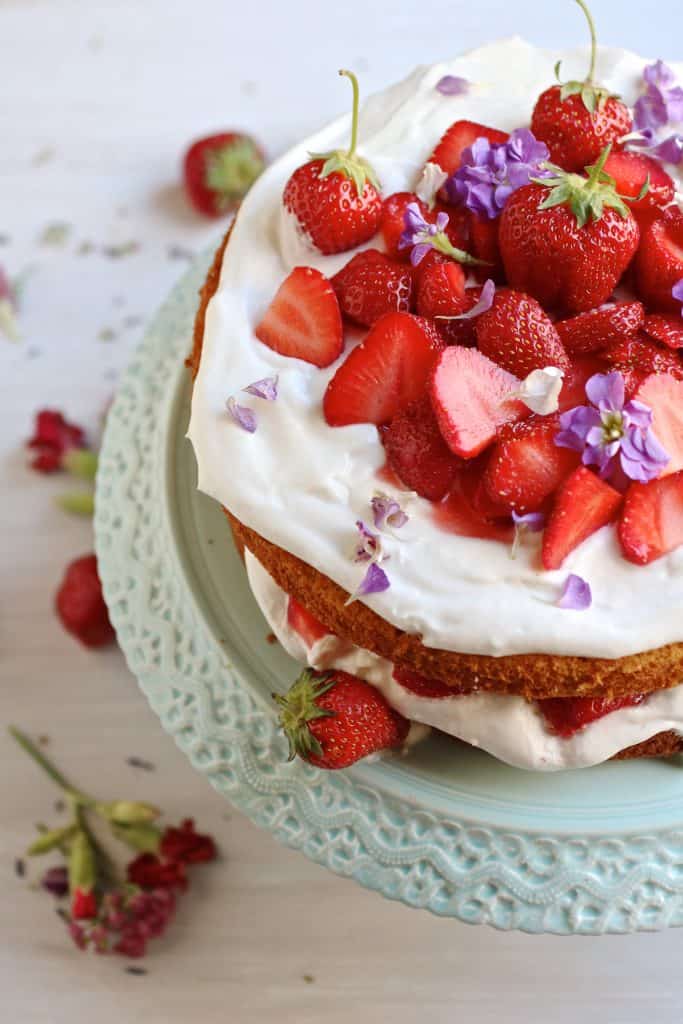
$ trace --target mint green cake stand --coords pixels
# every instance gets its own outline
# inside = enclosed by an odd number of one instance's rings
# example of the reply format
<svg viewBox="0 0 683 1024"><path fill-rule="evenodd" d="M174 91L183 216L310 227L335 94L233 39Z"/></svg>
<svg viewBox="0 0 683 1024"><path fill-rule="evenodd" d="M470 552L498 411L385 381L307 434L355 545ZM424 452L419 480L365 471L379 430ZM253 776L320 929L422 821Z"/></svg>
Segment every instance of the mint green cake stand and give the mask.
<svg viewBox="0 0 683 1024"><path fill-rule="evenodd" d="M586 771L541 775L512 769L475 750L443 738L434 738L405 757L389 756L339 772L322 772L298 762L288 763L269 693L286 686L298 669L278 646L266 643L268 629L254 601L219 505L196 491L196 466L186 434L190 384L182 362L188 351L198 290L209 264L206 256L179 283L157 316L123 380L108 419L97 484L96 545L107 603L127 662L163 727L216 789L261 827L332 871L407 904L472 923L534 932L594 934L658 929L683 924L683 766L679 760L612 763Z"/></svg>

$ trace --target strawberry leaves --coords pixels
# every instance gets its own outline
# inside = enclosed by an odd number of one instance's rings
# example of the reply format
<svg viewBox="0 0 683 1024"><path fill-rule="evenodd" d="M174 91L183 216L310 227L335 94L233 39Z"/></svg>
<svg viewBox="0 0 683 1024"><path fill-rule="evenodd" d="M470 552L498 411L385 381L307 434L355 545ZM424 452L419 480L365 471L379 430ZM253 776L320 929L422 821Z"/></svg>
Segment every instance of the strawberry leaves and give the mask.
<svg viewBox="0 0 683 1024"><path fill-rule="evenodd" d="M535 183L549 189L548 195L539 205L539 210L545 210L561 205L567 205L575 216L579 227L584 227L590 220L599 222L606 207L613 208L625 219L631 215L626 200L639 203L649 190L650 184L649 175L637 197L622 196L617 192L615 179L604 170L604 166L610 154L611 144L605 147L596 163L586 168L589 177L567 172L553 164L544 165L550 173L546 176L532 179Z"/></svg>

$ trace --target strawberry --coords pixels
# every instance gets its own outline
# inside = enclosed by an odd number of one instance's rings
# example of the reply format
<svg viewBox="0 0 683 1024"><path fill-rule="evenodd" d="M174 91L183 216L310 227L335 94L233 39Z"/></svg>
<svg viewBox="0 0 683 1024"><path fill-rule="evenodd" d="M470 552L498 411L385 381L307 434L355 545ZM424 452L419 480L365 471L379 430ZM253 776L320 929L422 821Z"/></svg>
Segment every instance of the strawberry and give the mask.
<svg viewBox="0 0 683 1024"><path fill-rule="evenodd" d="M680 302L673 297L672 290L677 283L683 279L683 212L677 207L671 207L664 216L656 220L645 230L634 262L635 276L638 294L647 305L664 312L680 313L681 309Z"/></svg>
<svg viewBox="0 0 683 1024"><path fill-rule="evenodd" d="M373 326L363 342L352 350L329 383L323 399L324 416L329 426L342 426L354 423L386 423L424 392L431 371L443 343L436 329L427 321L407 313L390 313L379 319Z"/></svg>
<svg viewBox="0 0 683 1024"><path fill-rule="evenodd" d="M591 38L591 54L588 75L584 81L571 81L551 87L541 94L536 103L532 116L531 129L536 138L546 143L550 151L551 160L567 171L580 171L586 166L595 162L606 145L615 144L632 129L632 118L628 107L607 90L593 84L597 52L597 39L593 20L584 0L577 0L587 19ZM559 81L560 62L554 70Z"/></svg>
<svg viewBox="0 0 683 1024"><path fill-rule="evenodd" d="M237 132L227 132L213 135L199 139L190 146L184 157L183 172L185 189L190 201L197 211L209 217L220 217L230 212L241 200L265 167L263 151L251 137Z"/></svg>
<svg viewBox="0 0 683 1024"><path fill-rule="evenodd" d="M295 217L301 230L309 236L314 246L323 254L334 254L359 246L370 239L378 229L382 210L378 181L370 165L356 154L358 127L359 93L356 77L350 71L340 71L351 80L353 91L353 103L351 141L348 151L339 150L313 155L311 160L297 169L288 180L283 193L283 202L287 211Z"/></svg>
<svg viewBox="0 0 683 1024"><path fill-rule="evenodd" d="M479 138L486 138L492 143L504 143L508 137L507 133L473 122L465 120L460 120L452 124L443 135L429 158L428 162L437 164L444 171L451 175L457 170L461 162L463 151L474 143Z"/></svg>
<svg viewBox="0 0 683 1024"><path fill-rule="evenodd" d="M400 239L405 229L404 215L408 205L413 204L417 205L423 217L427 220L431 219L430 214L425 204L413 192L400 192L388 196L384 201L381 214L379 228L387 255L392 258L408 262L410 255L410 248L399 248Z"/></svg>
<svg viewBox="0 0 683 1024"><path fill-rule="evenodd" d="M476 347L476 318L456 319L471 310L479 302L482 292L482 287L467 288L461 299L453 299L449 314L435 314L434 324L447 345L457 345L465 347ZM443 319L447 315L450 319Z"/></svg>
<svg viewBox="0 0 683 1024"><path fill-rule="evenodd" d="M418 315L428 318L457 315L462 311L462 304L465 297L465 275L460 264L450 261L434 262L423 269L418 278L416 302Z"/></svg>
<svg viewBox="0 0 683 1024"><path fill-rule="evenodd" d="M557 322L555 326L566 350L571 354L583 354L603 349L622 338L635 335L643 325L645 318L644 308L640 302L622 302L580 314L574 318Z"/></svg>
<svg viewBox="0 0 683 1024"><path fill-rule="evenodd" d="M426 677L410 669L394 665L393 679L406 689L418 696L428 699L437 699L448 698L460 695L465 692L458 687L451 687L436 679Z"/></svg>
<svg viewBox="0 0 683 1024"><path fill-rule="evenodd" d="M619 370L624 378L627 397L632 397L644 379L650 374L669 374L679 379L683 379L683 364L677 353L659 347L646 336L641 334L631 338L625 338L605 350L601 355L611 369Z"/></svg>
<svg viewBox="0 0 683 1024"><path fill-rule="evenodd" d="M499 289L496 293L491 309L481 314L476 320L476 334L478 346L481 352L509 372L523 379L535 369L553 366L566 371L569 366L569 359L555 327L538 302L524 294L507 289Z"/></svg>
<svg viewBox="0 0 683 1024"><path fill-rule="evenodd" d="M287 623L304 641L307 646L311 647L319 640L331 632L301 604L289 595L287 607Z"/></svg>
<svg viewBox="0 0 683 1024"><path fill-rule="evenodd" d="M509 520L509 509L506 522L501 522L499 518L493 519L482 514L470 498L461 485L467 474L460 474L453 489L444 500L432 507L432 515L437 525L445 531L465 537L493 540L506 544L512 543L515 535Z"/></svg>
<svg viewBox="0 0 683 1024"><path fill-rule="evenodd" d="M533 296L547 308L560 307L571 313L580 313L597 307L608 299L628 266L638 246L639 228L634 218L604 173L602 165L608 154L607 148L585 178L558 171L542 184L530 184L519 189L511 196L500 218L499 239L504 266L510 286Z"/></svg>
<svg viewBox="0 0 683 1024"><path fill-rule="evenodd" d="M343 346L343 332L341 315L336 295L330 282L317 269L309 267L297 267L285 279L255 330L255 335L261 342L282 355L300 359L322 368L329 365L340 356Z"/></svg>
<svg viewBox="0 0 683 1024"><path fill-rule="evenodd" d="M489 494L483 478L483 473L488 457L488 452L484 451L481 455L464 463L464 468L458 477L458 486L461 493L467 501L473 512L483 522L495 524L505 522L509 527L510 519L510 508L493 500Z"/></svg>
<svg viewBox="0 0 683 1024"><path fill-rule="evenodd" d="M683 381L668 374L654 374L647 377L640 386L634 397L652 410L652 430L669 457L669 461L661 472L660 477L668 476L683 469Z"/></svg>
<svg viewBox="0 0 683 1024"><path fill-rule="evenodd" d="M87 444L84 430L79 426L68 421L59 410L41 409L35 416L33 436L27 442L27 446L34 454L30 468L43 473L53 473L65 468L64 461L69 452L86 448Z"/></svg>
<svg viewBox="0 0 683 1024"><path fill-rule="evenodd" d="M485 262L487 266L474 270L476 274L499 281L505 280L499 242L499 218L491 220L480 216L472 211L467 211L469 215L469 231L470 249L475 257Z"/></svg>
<svg viewBox="0 0 683 1024"><path fill-rule="evenodd" d="M524 422L508 424L501 430L489 457L483 477L488 494L493 501L521 513L537 510L579 463L579 453L555 445L555 437L559 429L559 419L557 415L543 416L530 415Z"/></svg>
<svg viewBox="0 0 683 1024"><path fill-rule="evenodd" d="M645 565L661 557L683 544L683 473L679 473L654 480L646 484L635 482L631 484L626 494L622 515L618 528L618 534L623 554L630 561L640 565Z"/></svg>
<svg viewBox="0 0 683 1024"><path fill-rule="evenodd" d="M552 732L564 738L568 738L592 722L623 707L636 706L645 699L645 694L632 694L614 698L594 697L550 698L536 702L539 709L545 718Z"/></svg>
<svg viewBox="0 0 683 1024"><path fill-rule="evenodd" d="M674 349L683 349L683 318L658 314L650 314L645 319L642 330L650 337L669 348Z"/></svg>
<svg viewBox="0 0 683 1024"><path fill-rule="evenodd" d="M411 403L396 415L383 433L383 440L389 465L405 487L432 501L440 501L451 488L461 463L449 449L442 436L428 395L424 395Z"/></svg>
<svg viewBox="0 0 683 1024"><path fill-rule="evenodd" d="M520 402L508 397L519 388L519 380L476 350L452 346L444 350L436 363L430 385L430 395L442 435L453 452L465 459L473 458L493 441L499 427L506 423L520 419L528 414L526 407Z"/></svg>
<svg viewBox="0 0 683 1024"><path fill-rule="evenodd" d="M632 213L640 223L643 217L645 222L673 201L675 193L674 182L657 160L644 154L622 152L611 152L604 166L604 171L614 179L617 192L628 201ZM639 198L648 182L649 186L643 197Z"/></svg>
<svg viewBox="0 0 683 1024"><path fill-rule="evenodd" d="M542 560L545 570L559 569L567 555L597 530L613 520L622 501L622 495L585 466L579 466L562 484L556 496L554 507L545 529L542 550Z"/></svg>
<svg viewBox="0 0 683 1024"><path fill-rule="evenodd" d="M68 566L56 596L56 609L59 619L66 630L74 635L85 646L94 648L107 645L115 641L115 634L110 622L107 607L104 601L101 584L98 574L96 555L90 554L72 561Z"/></svg>
<svg viewBox="0 0 683 1024"><path fill-rule="evenodd" d="M386 312L408 311L411 305L413 278L409 268L390 259L375 249L369 249L355 255L331 280L343 314L354 322L369 327Z"/></svg>
<svg viewBox="0 0 683 1024"><path fill-rule="evenodd" d="M336 670L326 674L318 674L305 669L285 696L272 694L280 710L280 723L289 741L290 760L297 756L318 767L332 770L346 767L375 752L401 746L409 731L409 721L392 709L379 691L367 683L345 672Z"/></svg>
<svg viewBox="0 0 683 1024"><path fill-rule="evenodd" d="M574 357L565 376L559 398L558 412L563 412L585 403L586 399L585 387L588 380L595 374L604 372L605 367L602 361L593 354L582 356Z"/></svg>

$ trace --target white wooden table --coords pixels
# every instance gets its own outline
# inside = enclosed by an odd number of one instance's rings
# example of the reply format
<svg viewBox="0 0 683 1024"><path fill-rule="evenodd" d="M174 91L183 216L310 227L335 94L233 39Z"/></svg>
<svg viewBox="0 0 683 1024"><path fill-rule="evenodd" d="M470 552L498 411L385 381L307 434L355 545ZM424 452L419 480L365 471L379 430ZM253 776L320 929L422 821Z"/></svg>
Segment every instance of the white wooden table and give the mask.
<svg viewBox="0 0 683 1024"><path fill-rule="evenodd" d="M52 788L0 731L0 1019L8 1024L124 1024L137 1019L153 1024L284 1021L305 1024L344 1022L529 1022L633 1024L680 1021L681 937L675 933L584 940L502 934L442 920L384 901L282 849L219 799L162 732L116 651L88 654L63 633L52 612L53 592L67 559L92 548L89 524L54 509L51 496L63 484L28 473L22 447L35 408L51 404L93 428L147 320L186 265L186 254L209 244L217 230L189 213L176 183L179 154L193 135L238 124L255 131L273 154L343 108L348 98L333 72L341 65L359 69L366 91L401 76L413 63L430 61L496 36L519 32L542 44L581 40L581 18L571 4L502 3L424 0L420 5L345 0L343 15L314 0L244 4L206 0L0 0L0 261L12 275L27 270L21 319L23 340L15 346L0 338L0 726L13 722L49 738L49 750L71 774L107 796L132 795L161 804L171 821L190 813L221 842L222 860L199 874L169 936L154 946L143 977L125 973L126 960L80 956L70 945L47 897L30 890L14 875L14 862L39 820L54 820ZM654 17L632 11L617 25L618 0L594 0L606 40L670 58L681 27L679 0L659 0ZM69 236L58 246L40 243L46 226L67 224ZM143 755L157 767L146 773L125 763L130 755Z"/></svg>

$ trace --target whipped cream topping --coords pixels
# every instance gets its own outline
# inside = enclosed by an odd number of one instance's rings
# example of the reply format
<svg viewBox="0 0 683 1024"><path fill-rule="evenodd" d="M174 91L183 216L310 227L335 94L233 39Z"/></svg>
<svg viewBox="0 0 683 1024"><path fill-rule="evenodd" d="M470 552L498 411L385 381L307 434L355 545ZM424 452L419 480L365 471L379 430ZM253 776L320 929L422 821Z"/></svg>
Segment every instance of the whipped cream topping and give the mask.
<svg viewBox="0 0 683 1024"><path fill-rule="evenodd" d="M388 703L413 723L434 728L484 750L512 766L537 771L554 771L583 768L602 763L621 750L668 730L683 732L683 685L653 694L639 705L619 709L591 723L570 737L564 738L551 733L536 705L516 696L483 693L440 698L427 698L411 692L393 678L393 666L391 662L333 635L326 635L309 647L287 621L288 597L253 555L246 551L245 563L252 592L271 629L287 652L295 659L317 670L339 669L361 678L381 691ZM412 745L422 737L413 727L408 737Z"/></svg>
<svg viewBox="0 0 683 1024"><path fill-rule="evenodd" d="M330 429L323 419L321 400L337 364L325 370L277 354L257 341L252 331L291 267L309 264L332 276L354 253L325 256L316 252L281 205L282 190L291 172L316 153L345 144L350 124L347 115L292 149L264 173L241 206L224 258L219 287L208 307L201 364L194 390L189 431L199 466L199 486L266 538L311 564L351 593L357 587L362 569L349 558L357 518L368 518L370 501L376 490L392 491L376 477L385 459L376 428L369 424ZM613 526L601 529L570 554L561 570L547 573L540 568L537 539L527 538L513 561L505 544L446 533L435 521L431 503L416 497L400 539L387 542L389 590L361 599L397 628L421 635L426 646L495 656L533 652L614 658L683 640L683 547L643 568L622 558ZM464 117L509 131L528 124L536 97L553 82L553 66L562 59L564 77L581 76L587 64L587 51L541 51L516 38L485 47L447 63L418 68L402 82L368 99L361 114L359 150L375 168L386 194L415 187L434 144L453 121ZM640 93L645 60L622 50L600 50L596 79L632 104ZM225 400L256 379L279 374L279 401L258 404L258 431L247 435L226 415ZM585 612L562 610L555 604L569 572L590 581L593 605ZM466 96L442 96L434 87L446 73L466 78L473 84ZM358 335L347 338L345 356ZM674 68L683 79L683 65Z"/></svg>

